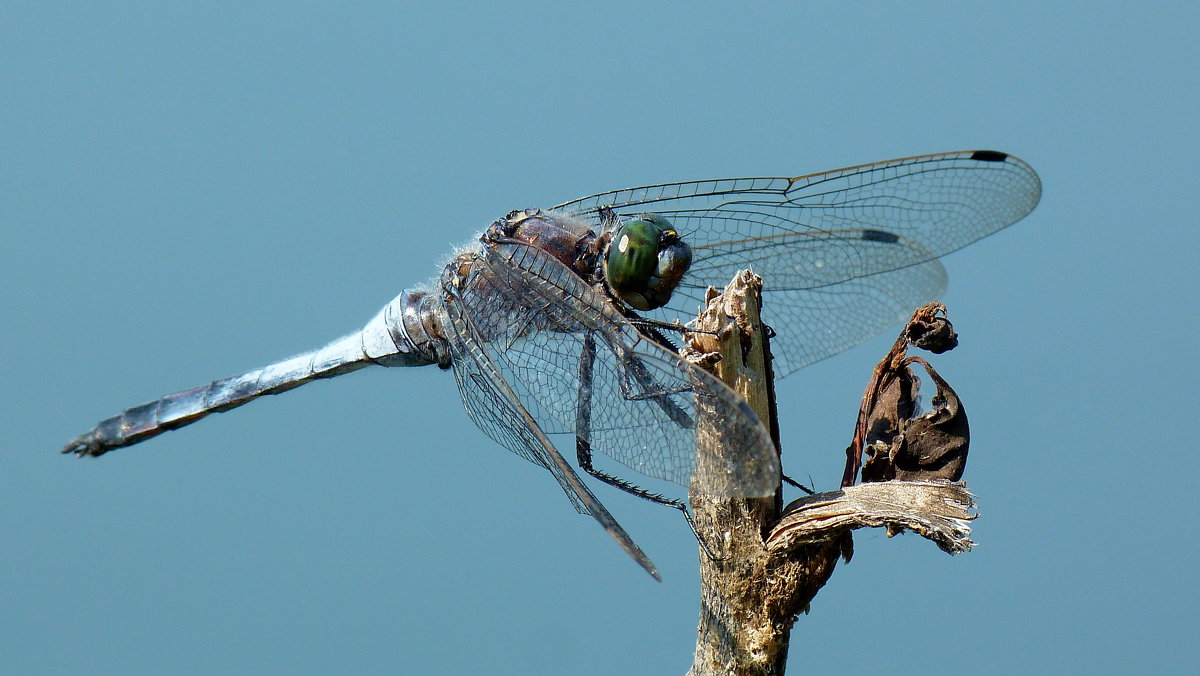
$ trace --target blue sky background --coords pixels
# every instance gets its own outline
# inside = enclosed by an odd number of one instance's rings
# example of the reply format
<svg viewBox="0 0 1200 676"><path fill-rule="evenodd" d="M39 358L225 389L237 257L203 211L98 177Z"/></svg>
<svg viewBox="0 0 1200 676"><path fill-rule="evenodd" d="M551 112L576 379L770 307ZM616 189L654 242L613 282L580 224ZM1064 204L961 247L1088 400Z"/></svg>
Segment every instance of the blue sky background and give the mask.
<svg viewBox="0 0 1200 676"><path fill-rule="evenodd" d="M948 258L948 304L963 345L934 361L962 396L974 430L967 480L981 502L976 551L952 559L915 536L859 532L855 560L839 568L793 631L792 670L856 673L1178 673L1196 669L1197 456L1187 432L1195 418L1198 237L1196 5L1053 4L745 4L703 8L693 3L343 4L8 3L0 7L0 426L0 672L17 674L682 673L690 662L698 611L695 542L677 514L599 486L599 495L659 566L665 582L654 583L586 517L577 516L547 473L502 450L469 424L449 374L434 369L370 370L275 397L93 462L58 456L67 439L127 406L307 350L358 326L404 287L430 279L447 253L505 211L643 183L743 175L793 175L919 153L991 147L1025 158L1043 177L1044 201L1026 221ZM799 372L780 384L785 469L825 490L836 486L859 395L887 337Z"/></svg>

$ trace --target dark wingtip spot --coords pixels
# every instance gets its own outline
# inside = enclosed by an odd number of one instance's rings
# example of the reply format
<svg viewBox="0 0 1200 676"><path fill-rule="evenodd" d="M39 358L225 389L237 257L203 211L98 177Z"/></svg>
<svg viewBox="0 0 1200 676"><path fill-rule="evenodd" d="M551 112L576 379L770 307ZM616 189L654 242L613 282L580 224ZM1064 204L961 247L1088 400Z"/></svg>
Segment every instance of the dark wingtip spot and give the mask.
<svg viewBox="0 0 1200 676"><path fill-rule="evenodd" d="M980 151L976 151L971 155L971 159L976 160L990 162L1002 162L1006 160L1008 156L1006 153L988 150L982 150Z"/></svg>
<svg viewBox="0 0 1200 676"><path fill-rule="evenodd" d="M873 241L887 243L896 243L899 239L898 235L884 231L876 230L862 230L861 240Z"/></svg>

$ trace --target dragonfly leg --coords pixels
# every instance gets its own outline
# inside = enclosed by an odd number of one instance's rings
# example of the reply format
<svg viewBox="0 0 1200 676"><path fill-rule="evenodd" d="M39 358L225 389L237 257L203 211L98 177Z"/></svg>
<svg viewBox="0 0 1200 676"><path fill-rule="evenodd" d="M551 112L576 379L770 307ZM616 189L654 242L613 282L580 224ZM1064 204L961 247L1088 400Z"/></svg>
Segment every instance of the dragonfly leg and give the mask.
<svg viewBox="0 0 1200 676"><path fill-rule="evenodd" d="M593 335L589 332L584 339L580 363L579 391L577 401L575 428L577 460L580 467L590 475L607 484L630 494L654 503L677 509L682 513L691 531L702 549L710 559L719 560L697 531L694 520L685 502L658 494L595 468L592 461L592 450L590 442L591 398L596 347Z"/></svg>
<svg viewBox="0 0 1200 676"><path fill-rule="evenodd" d="M693 391L691 386L668 389L658 384L644 362L635 355L624 350L618 350L615 355L620 363L626 365L619 377L622 395L625 399L633 401L652 400L676 424L686 429L694 428L694 421L688 413L670 399L670 394L680 394ZM635 389L634 384L635 380L640 389ZM594 344L591 352L594 359Z"/></svg>
<svg viewBox="0 0 1200 676"><path fill-rule="evenodd" d="M710 560L718 561L723 559L717 556L709 545L698 532L692 515L685 502L658 494L597 469L592 464L592 457L590 444L584 438L577 436L576 440L577 460L581 468L590 475L609 485L635 496L654 503L677 509L682 513L694 537L701 548Z"/></svg>
<svg viewBox="0 0 1200 676"><path fill-rule="evenodd" d="M662 332L682 334L686 332L694 332L678 322L667 322L644 317L631 313L627 318L630 323L641 332L660 344L664 342L672 347L674 352L679 350L673 344Z"/></svg>
<svg viewBox="0 0 1200 676"><path fill-rule="evenodd" d="M796 488L798 488L809 495L815 494L815 491L808 487L798 482L785 474L781 474L781 480ZM810 478L810 484L811 482L811 476Z"/></svg>

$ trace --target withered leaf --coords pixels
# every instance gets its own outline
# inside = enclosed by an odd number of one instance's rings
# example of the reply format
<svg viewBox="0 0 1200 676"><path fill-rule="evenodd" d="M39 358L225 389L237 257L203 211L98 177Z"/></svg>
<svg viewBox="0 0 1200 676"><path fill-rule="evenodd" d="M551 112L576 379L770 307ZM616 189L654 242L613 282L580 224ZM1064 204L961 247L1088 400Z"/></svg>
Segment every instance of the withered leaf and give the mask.
<svg viewBox="0 0 1200 676"><path fill-rule="evenodd" d="M907 356L907 348L910 344L939 354L957 346L957 335L945 315L945 307L939 303L929 303L916 311L889 351L876 367L862 400L853 442L847 449L847 461L842 487L853 485L862 462L862 481L948 479L956 482L963 475L969 442L969 429L966 416L957 394L925 359ZM909 366L914 363L922 364L937 388L929 413L918 414L917 400L920 382Z"/></svg>
<svg viewBox="0 0 1200 676"><path fill-rule="evenodd" d="M956 482L963 476L969 445L969 424L958 395L928 362L918 357L909 357L904 362L901 373L885 389L878 400L882 407L877 407L868 423L869 430L862 472L863 482L893 480L922 480L943 479ZM909 366L914 362L924 367L937 389L928 412L914 416L917 381Z"/></svg>

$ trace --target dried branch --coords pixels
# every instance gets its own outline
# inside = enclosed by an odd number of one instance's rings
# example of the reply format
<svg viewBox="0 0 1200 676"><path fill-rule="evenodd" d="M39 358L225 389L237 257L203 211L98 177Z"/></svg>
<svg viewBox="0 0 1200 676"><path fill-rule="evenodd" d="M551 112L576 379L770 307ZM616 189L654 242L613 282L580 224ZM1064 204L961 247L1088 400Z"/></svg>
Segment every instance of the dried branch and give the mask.
<svg viewBox="0 0 1200 676"><path fill-rule="evenodd" d="M691 674L782 674L785 667L791 625L832 573L841 550L839 545L819 544L795 555L779 556L766 549L764 537L778 521L783 501L778 486L773 496L749 499L719 499L693 490L691 498L698 534L713 549L716 559L700 552L701 616ZM721 295L710 289L707 308L702 312L695 329L709 333L689 334L688 351L698 363L710 363L712 371L748 401L761 420L767 421L777 440L767 336L759 317L762 283L759 277L742 271ZM703 482L706 457L722 455L720 430L700 428L696 481ZM720 426L701 417L697 425Z"/></svg>
<svg viewBox="0 0 1200 676"><path fill-rule="evenodd" d="M791 503L767 539L766 546L771 552L785 553L807 546L839 539L849 530L866 527L885 527L890 536L906 530L910 530L934 542L944 551L952 555L967 551L975 545L969 538L970 531L969 522L978 516L969 512L975 505L963 482L933 481L892 481L860 484L836 491L807 496Z"/></svg>
<svg viewBox="0 0 1200 676"><path fill-rule="evenodd" d="M714 498L694 489L690 497L698 534L712 554L700 553L701 609L696 648L689 675L781 675L785 671L791 626L831 575L840 556L848 561L852 552L851 530L864 527L886 527L890 535L906 529L923 535L951 554L971 548L969 537L972 502L964 484L938 480L877 482L809 496L782 509L781 489L766 497L746 499ZM767 423L779 449L767 334L759 318L762 282L756 275L742 271L720 295L712 290L685 347L685 357L714 373L748 401L761 420ZM723 467L720 421L706 418L699 406L696 487L704 485L707 466ZM866 432L863 422L884 415L875 400L889 401L881 384L860 417L859 430ZM890 457L903 458L930 450L898 445ZM896 443L900 443L908 418L896 419ZM898 359L893 362L901 369L908 366ZM869 440L869 435L860 434L857 442Z"/></svg>

